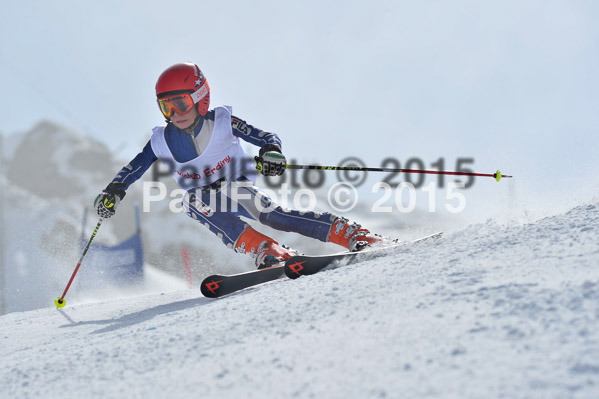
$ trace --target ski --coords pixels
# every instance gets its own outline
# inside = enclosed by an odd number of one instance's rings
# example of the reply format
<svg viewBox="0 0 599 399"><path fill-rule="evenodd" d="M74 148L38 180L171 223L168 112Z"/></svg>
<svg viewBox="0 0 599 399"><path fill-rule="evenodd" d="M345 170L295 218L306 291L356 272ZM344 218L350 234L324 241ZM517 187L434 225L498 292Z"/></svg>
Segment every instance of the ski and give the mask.
<svg viewBox="0 0 599 399"><path fill-rule="evenodd" d="M267 268L254 270L242 273L231 275L223 275L215 274L204 279L201 285L201 291L204 296L210 298L216 298L225 295L253 286L280 278L284 276L284 263Z"/></svg>
<svg viewBox="0 0 599 399"><path fill-rule="evenodd" d="M350 264L362 259L370 259L375 257L384 255L388 250L401 247L409 244L413 244L441 237L442 232L439 232L414 240L408 243L404 242L377 248L367 248L361 251L335 253L337 254L310 256L300 255L291 257L286 261L284 266L285 274L288 278L295 279L302 276L314 274L322 270L333 263L342 261L346 264Z"/></svg>
<svg viewBox="0 0 599 399"><path fill-rule="evenodd" d="M358 255L372 257L384 255L386 250L403 246L409 243L402 242L394 245L377 248L366 249L358 252L343 252L330 255L310 256L306 256L300 255L289 258L287 262L263 269L258 269L246 272L230 275L224 275L216 274L205 278L201 285L201 291L204 296L210 298L216 298L236 292L240 290L287 276L292 279L305 275L313 274L323 269L336 261L346 259L350 264ZM441 237L442 231L410 242L411 244L421 242L429 239Z"/></svg>

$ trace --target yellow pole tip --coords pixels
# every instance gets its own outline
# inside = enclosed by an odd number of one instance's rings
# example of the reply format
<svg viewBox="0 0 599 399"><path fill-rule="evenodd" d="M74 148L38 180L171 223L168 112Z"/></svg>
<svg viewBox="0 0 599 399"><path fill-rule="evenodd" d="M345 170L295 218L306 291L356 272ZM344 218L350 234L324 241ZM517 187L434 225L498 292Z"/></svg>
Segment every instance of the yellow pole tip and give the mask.
<svg viewBox="0 0 599 399"><path fill-rule="evenodd" d="M499 182L502 176L500 171L498 169L495 174L496 181Z"/></svg>
<svg viewBox="0 0 599 399"><path fill-rule="evenodd" d="M58 297L54 302L57 308L63 308L65 306L66 302L65 300L60 297Z"/></svg>

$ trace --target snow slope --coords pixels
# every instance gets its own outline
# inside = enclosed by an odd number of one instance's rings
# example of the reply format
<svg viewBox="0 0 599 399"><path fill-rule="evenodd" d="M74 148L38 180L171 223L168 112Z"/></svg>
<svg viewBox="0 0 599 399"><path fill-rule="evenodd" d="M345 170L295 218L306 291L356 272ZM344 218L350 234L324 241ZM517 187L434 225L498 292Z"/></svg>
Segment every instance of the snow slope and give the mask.
<svg viewBox="0 0 599 399"><path fill-rule="evenodd" d="M62 310L48 308L0 316L0 386L4 397L33 397L224 398L323 398L498 398L599 398L599 203L592 203L531 223L499 225L491 220L445 236L437 242L426 242L371 260L295 280L281 280L216 300L203 299L198 289L86 304L70 303Z"/></svg>

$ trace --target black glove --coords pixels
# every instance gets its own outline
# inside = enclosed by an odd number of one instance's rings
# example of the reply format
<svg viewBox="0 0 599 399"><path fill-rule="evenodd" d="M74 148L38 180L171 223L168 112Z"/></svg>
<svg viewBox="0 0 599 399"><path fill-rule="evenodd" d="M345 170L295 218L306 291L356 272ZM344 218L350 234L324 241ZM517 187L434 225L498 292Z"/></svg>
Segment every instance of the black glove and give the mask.
<svg viewBox="0 0 599 399"><path fill-rule="evenodd" d="M266 176L279 176L283 174L286 168L286 159L277 145L271 144L266 144L259 150L259 156L255 157L257 164L256 169L262 174Z"/></svg>
<svg viewBox="0 0 599 399"><path fill-rule="evenodd" d="M98 215L103 218L109 218L115 214L116 208L121 200L125 197L126 193L124 189L127 183L111 182L103 191L102 193L98 195L94 201L94 207Z"/></svg>

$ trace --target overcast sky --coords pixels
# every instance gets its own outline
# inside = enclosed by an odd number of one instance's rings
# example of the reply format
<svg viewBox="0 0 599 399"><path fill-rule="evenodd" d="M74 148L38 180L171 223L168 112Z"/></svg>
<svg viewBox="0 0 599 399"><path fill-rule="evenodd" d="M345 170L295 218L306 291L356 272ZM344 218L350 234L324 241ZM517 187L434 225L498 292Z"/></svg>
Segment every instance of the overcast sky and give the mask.
<svg viewBox="0 0 599 399"><path fill-rule="evenodd" d="M197 62L211 85L212 105L225 104L233 106L233 113L258 127L277 132L283 139L285 154L302 162L336 163L348 155L359 156L372 166L379 166L382 159L391 156L403 162L411 157L420 157L428 168L441 156L452 170L458 157L474 157L477 171L492 172L497 168L520 177L519 183L524 185L572 182L572 173L596 184L599 137L599 3L591 1L315 1L142 1L36 1L6 2L0 15L0 104L3 118L0 133L9 134L29 129L41 118L59 122L96 137L125 160L134 157L149 137L151 127L164 123L154 99L154 85L159 74L173 63L185 61Z"/></svg>

